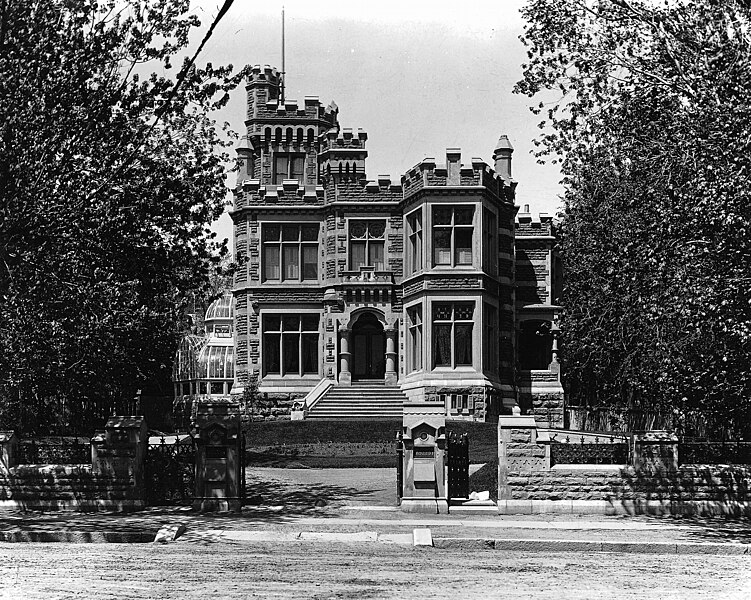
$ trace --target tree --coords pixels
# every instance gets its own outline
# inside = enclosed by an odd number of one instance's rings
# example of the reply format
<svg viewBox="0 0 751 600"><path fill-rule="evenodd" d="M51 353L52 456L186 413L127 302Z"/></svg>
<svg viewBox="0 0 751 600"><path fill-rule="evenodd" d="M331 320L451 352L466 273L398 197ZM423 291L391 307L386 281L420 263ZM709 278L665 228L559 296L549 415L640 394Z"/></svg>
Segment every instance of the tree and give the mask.
<svg viewBox="0 0 751 600"><path fill-rule="evenodd" d="M184 0L78 1L0 2L0 396L1 425L40 430L62 420L84 420L91 401L110 405L131 396L144 380L168 372L178 333L183 326L186 303L193 292L206 286L212 265L227 249L214 241L207 226L221 214L225 201L226 132L211 119L211 112L227 103L228 93L239 84L246 70L234 73L232 67L195 66L190 59L171 77L173 60L188 47L189 34L200 24Z"/></svg>
<svg viewBox="0 0 751 600"><path fill-rule="evenodd" d="M674 413L681 419L693 415L719 427L747 422L751 408L751 277L751 97L751 5L739 0L670 0L660 3L637 0L531 0L523 12L528 23L523 37L530 58L516 91L544 99L532 109L543 116L540 154L560 162L565 190L561 248L565 271L562 330L569 394L574 403L639 407Z"/></svg>

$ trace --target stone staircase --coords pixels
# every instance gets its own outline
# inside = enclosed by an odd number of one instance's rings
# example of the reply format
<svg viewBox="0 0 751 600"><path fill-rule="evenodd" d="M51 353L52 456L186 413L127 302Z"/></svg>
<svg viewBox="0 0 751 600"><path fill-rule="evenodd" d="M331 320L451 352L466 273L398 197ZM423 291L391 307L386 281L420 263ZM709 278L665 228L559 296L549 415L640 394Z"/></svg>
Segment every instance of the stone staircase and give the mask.
<svg viewBox="0 0 751 600"><path fill-rule="evenodd" d="M326 392L310 410L306 418L311 419L347 420L402 419L403 402L407 399L398 386L387 386L381 382L355 382L350 386L335 385Z"/></svg>

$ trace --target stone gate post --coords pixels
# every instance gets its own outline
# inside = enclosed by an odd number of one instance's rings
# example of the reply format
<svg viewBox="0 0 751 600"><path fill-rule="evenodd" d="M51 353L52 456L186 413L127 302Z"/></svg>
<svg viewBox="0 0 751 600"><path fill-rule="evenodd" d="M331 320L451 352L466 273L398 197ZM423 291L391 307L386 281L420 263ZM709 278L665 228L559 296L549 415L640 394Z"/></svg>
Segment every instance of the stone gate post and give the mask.
<svg viewBox="0 0 751 600"><path fill-rule="evenodd" d="M538 431L534 417L528 416L503 416L499 418L498 429L498 500L513 500L512 491L509 481L510 473L518 471L537 471L549 469L551 464L550 451L550 439L547 432Z"/></svg>
<svg viewBox="0 0 751 600"><path fill-rule="evenodd" d="M242 504L241 471L243 467L241 414L239 402L228 398L219 398L199 401L194 419L196 449L194 509L204 511L240 512Z"/></svg>

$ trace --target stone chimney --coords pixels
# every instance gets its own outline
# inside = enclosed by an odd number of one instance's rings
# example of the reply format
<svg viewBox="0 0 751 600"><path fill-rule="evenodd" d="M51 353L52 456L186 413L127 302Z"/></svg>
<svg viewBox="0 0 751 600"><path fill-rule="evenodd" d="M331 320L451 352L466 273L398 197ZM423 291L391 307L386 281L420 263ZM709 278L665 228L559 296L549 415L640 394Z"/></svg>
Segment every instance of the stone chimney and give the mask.
<svg viewBox="0 0 751 600"><path fill-rule="evenodd" d="M514 150L509 140L507 135L501 135L499 139L493 155L495 165L494 165L496 173L506 180L512 180L512 175L511 167L512 155Z"/></svg>

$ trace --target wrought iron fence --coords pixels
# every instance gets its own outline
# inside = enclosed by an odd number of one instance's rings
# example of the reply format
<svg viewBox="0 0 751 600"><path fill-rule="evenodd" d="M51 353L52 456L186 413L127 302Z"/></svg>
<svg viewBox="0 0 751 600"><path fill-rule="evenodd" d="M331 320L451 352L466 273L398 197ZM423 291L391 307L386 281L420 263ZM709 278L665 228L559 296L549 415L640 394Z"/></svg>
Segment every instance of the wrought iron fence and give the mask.
<svg viewBox="0 0 751 600"><path fill-rule="evenodd" d="M738 464L747 465L751 464L751 442L739 441L710 441L684 439L678 443L679 464Z"/></svg>
<svg viewBox="0 0 751 600"><path fill-rule="evenodd" d="M553 439L551 445L551 465L560 464L625 464L629 462L629 444L614 436L609 437L605 436L585 439L584 435L578 439L567 436L561 439Z"/></svg>
<svg viewBox="0 0 751 600"><path fill-rule="evenodd" d="M195 447L192 437L187 439L177 434L174 441L168 442L163 436L158 444L149 444L145 459L144 471L146 503L151 506L162 505L183 505L190 504L194 496L195 484Z"/></svg>
<svg viewBox="0 0 751 600"><path fill-rule="evenodd" d="M62 438L58 441L42 440L38 441L34 439L21 441L18 448L18 464L91 464L91 449L89 441L77 438L70 439Z"/></svg>

